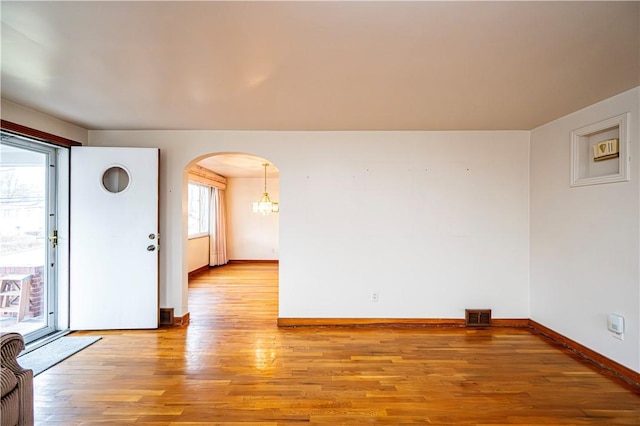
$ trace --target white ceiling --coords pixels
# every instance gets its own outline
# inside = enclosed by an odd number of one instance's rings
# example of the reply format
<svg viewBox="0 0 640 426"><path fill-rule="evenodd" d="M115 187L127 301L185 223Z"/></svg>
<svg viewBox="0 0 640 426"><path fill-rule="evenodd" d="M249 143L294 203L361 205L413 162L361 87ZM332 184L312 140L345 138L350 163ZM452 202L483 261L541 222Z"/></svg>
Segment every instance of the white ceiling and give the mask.
<svg viewBox="0 0 640 426"><path fill-rule="evenodd" d="M1 95L6 99L90 129L372 130L530 129L640 84L640 2L264 2L97 2L1 2L2 34Z"/></svg>

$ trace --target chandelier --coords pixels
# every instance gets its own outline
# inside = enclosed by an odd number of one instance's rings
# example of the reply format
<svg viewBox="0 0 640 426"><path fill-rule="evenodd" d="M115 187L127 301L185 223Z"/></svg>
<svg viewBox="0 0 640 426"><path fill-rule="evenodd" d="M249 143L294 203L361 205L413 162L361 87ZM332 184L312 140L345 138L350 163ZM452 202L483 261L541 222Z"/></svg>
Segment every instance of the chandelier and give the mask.
<svg viewBox="0 0 640 426"><path fill-rule="evenodd" d="M269 163L263 163L264 169L264 191L262 197L258 201L253 203L253 213L259 213L263 215L267 215L271 213L275 213L279 212L279 206L277 202L272 202L267 191L267 168L269 165Z"/></svg>

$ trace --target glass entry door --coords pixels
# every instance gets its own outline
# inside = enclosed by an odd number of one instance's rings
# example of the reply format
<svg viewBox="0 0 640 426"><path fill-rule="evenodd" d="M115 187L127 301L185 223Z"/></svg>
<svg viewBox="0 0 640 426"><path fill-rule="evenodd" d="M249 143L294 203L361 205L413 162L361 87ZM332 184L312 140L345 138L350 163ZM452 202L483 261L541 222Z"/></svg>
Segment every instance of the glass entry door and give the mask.
<svg viewBox="0 0 640 426"><path fill-rule="evenodd" d="M0 329L5 332L14 331L23 335L27 343L55 331L56 327L55 291L57 231L56 196L56 148L43 144L3 133L0 148Z"/></svg>

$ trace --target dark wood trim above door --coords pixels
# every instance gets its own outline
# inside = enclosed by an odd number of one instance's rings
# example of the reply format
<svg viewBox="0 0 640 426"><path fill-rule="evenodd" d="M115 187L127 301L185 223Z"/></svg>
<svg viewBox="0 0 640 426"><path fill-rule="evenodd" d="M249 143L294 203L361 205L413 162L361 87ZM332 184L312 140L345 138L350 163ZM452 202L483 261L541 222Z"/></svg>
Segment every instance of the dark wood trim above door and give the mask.
<svg viewBox="0 0 640 426"><path fill-rule="evenodd" d="M16 134L36 139L48 143L59 146L67 147L76 146L81 146L82 143L59 136L25 126L4 120L0 120L2 130Z"/></svg>

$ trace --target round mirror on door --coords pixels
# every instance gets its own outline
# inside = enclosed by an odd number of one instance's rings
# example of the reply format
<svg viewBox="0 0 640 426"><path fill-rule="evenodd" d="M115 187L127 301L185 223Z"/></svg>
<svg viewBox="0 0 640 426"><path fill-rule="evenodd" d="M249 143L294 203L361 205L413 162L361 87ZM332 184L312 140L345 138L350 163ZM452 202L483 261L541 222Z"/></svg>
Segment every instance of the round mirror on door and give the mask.
<svg viewBox="0 0 640 426"><path fill-rule="evenodd" d="M104 187L108 192L115 193L119 193L125 190L129 185L130 180L129 173L123 168L119 166L111 167L104 172L102 179L102 183Z"/></svg>

